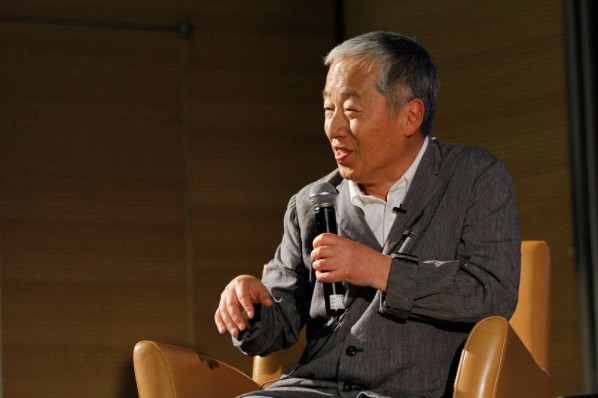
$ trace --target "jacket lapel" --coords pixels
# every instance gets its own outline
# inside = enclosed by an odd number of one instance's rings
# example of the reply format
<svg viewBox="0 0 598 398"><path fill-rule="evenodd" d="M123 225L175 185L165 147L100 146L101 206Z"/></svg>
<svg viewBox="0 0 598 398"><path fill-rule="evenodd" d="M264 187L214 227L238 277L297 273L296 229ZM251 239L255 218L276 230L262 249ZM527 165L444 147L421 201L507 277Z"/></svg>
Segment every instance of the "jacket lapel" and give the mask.
<svg viewBox="0 0 598 398"><path fill-rule="evenodd" d="M351 203L348 182L344 179L337 187L339 194L337 198L337 214L341 216L337 219L339 236L346 237L354 241L359 242L381 253L382 248L371 230L367 224L362 210ZM373 289L344 283L346 288L345 299L345 305L347 309L360 294L367 294L368 291L373 290L370 293L374 294Z"/></svg>
<svg viewBox="0 0 598 398"><path fill-rule="evenodd" d="M336 187L339 192L337 199L337 211L338 219L339 235L346 237L352 240L366 245L378 251L382 251L382 248L371 230L367 224L362 210L351 203L349 188L347 180L344 180Z"/></svg>
<svg viewBox="0 0 598 398"><path fill-rule="evenodd" d="M442 163L442 157L438 141L432 138L418 168L401 208L402 210L398 212L383 249L383 253L389 255L400 248L399 244L404 240L403 232L407 231L411 232L411 228L423 217L424 210L440 185L439 180L439 173Z"/></svg>

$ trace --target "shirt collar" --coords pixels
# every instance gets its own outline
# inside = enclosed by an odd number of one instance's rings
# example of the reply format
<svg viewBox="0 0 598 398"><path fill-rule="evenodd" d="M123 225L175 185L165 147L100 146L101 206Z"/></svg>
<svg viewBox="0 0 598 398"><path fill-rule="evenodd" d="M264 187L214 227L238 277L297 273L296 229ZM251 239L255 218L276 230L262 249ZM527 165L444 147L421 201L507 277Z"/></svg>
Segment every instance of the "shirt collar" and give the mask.
<svg viewBox="0 0 598 398"><path fill-rule="evenodd" d="M404 190L407 192L428 145L429 138L426 136L418 154L410 166L399 180L394 183L389 190L389 194L394 191L401 188L404 183L405 185ZM371 203L386 203L382 200L373 196L367 195L362 192L357 183L349 180L348 182L349 186L349 191L352 205L359 206Z"/></svg>

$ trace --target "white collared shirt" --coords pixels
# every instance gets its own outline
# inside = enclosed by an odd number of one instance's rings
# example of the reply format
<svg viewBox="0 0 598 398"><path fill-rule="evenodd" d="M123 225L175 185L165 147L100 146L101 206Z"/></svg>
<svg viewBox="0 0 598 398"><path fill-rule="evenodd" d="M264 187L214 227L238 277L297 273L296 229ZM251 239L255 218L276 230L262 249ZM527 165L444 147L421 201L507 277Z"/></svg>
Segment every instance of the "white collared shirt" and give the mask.
<svg viewBox="0 0 598 398"><path fill-rule="evenodd" d="M386 201L373 196L364 194L356 183L348 180L351 203L363 210L366 221L381 246L383 246L394 221L396 217L396 213L392 211L394 207L400 207L405 197L417 170L428 144L429 139L426 136L424 142L417 156L411 165L399 180L393 184L388 193Z"/></svg>

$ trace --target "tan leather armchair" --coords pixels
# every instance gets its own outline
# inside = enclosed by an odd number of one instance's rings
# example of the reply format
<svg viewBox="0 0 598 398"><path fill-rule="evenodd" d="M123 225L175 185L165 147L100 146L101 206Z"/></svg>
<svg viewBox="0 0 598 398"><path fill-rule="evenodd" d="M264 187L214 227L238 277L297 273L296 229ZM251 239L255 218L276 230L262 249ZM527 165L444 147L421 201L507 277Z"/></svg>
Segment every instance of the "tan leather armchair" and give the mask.
<svg viewBox="0 0 598 398"><path fill-rule="evenodd" d="M454 398L488 398L547 397L549 384L550 288L550 272L551 260L548 245L540 241L525 241L522 245L522 271L518 305L511 322L499 317L489 317L479 322L473 329L464 347L455 382ZM188 349L150 341L141 341L134 348L134 368L140 398L219 398L234 397L245 392L256 390L262 383L279 377L283 370L298 360L303 344L298 344L288 350L265 357L254 358L253 374L251 378L237 370L213 358L200 354Z"/></svg>
<svg viewBox="0 0 598 398"><path fill-rule="evenodd" d="M467 340L463 350L455 382L454 398L467 398L471 397L488 398L516 397L537 398L549 396L550 338L551 316L550 312L551 258L548 245L541 241L524 241L522 245L522 262L518 304L512 319L508 323L504 318L492 317L486 318L476 324Z"/></svg>

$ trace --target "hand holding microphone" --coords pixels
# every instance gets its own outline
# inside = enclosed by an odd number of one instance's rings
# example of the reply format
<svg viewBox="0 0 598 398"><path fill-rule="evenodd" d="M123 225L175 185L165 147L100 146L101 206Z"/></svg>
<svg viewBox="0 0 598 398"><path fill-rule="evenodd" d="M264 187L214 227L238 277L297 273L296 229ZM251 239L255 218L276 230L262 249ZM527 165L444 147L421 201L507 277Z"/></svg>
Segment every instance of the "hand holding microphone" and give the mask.
<svg viewBox="0 0 598 398"><path fill-rule="evenodd" d="M345 309L343 301L345 290L342 281L359 286L369 286L382 291L386 290L391 264L391 257L383 254L362 244L337 235L337 226L334 207L336 203L337 192L332 184L325 182L314 185L310 191L310 202L314 208L316 228L318 235L313 242L312 260L317 279L323 283L327 313L332 316L339 316Z"/></svg>
<svg viewBox="0 0 598 398"><path fill-rule="evenodd" d="M334 206L336 201L337 192L332 184L326 182L313 185L309 196L311 204L314 206L315 214L316 228L318 236L324 233L328 233L337 234L337 226ZM344 298L345 289L341 282L323 283L326 310L327 314L333 317L339 316L345 311Z"/></svg>

